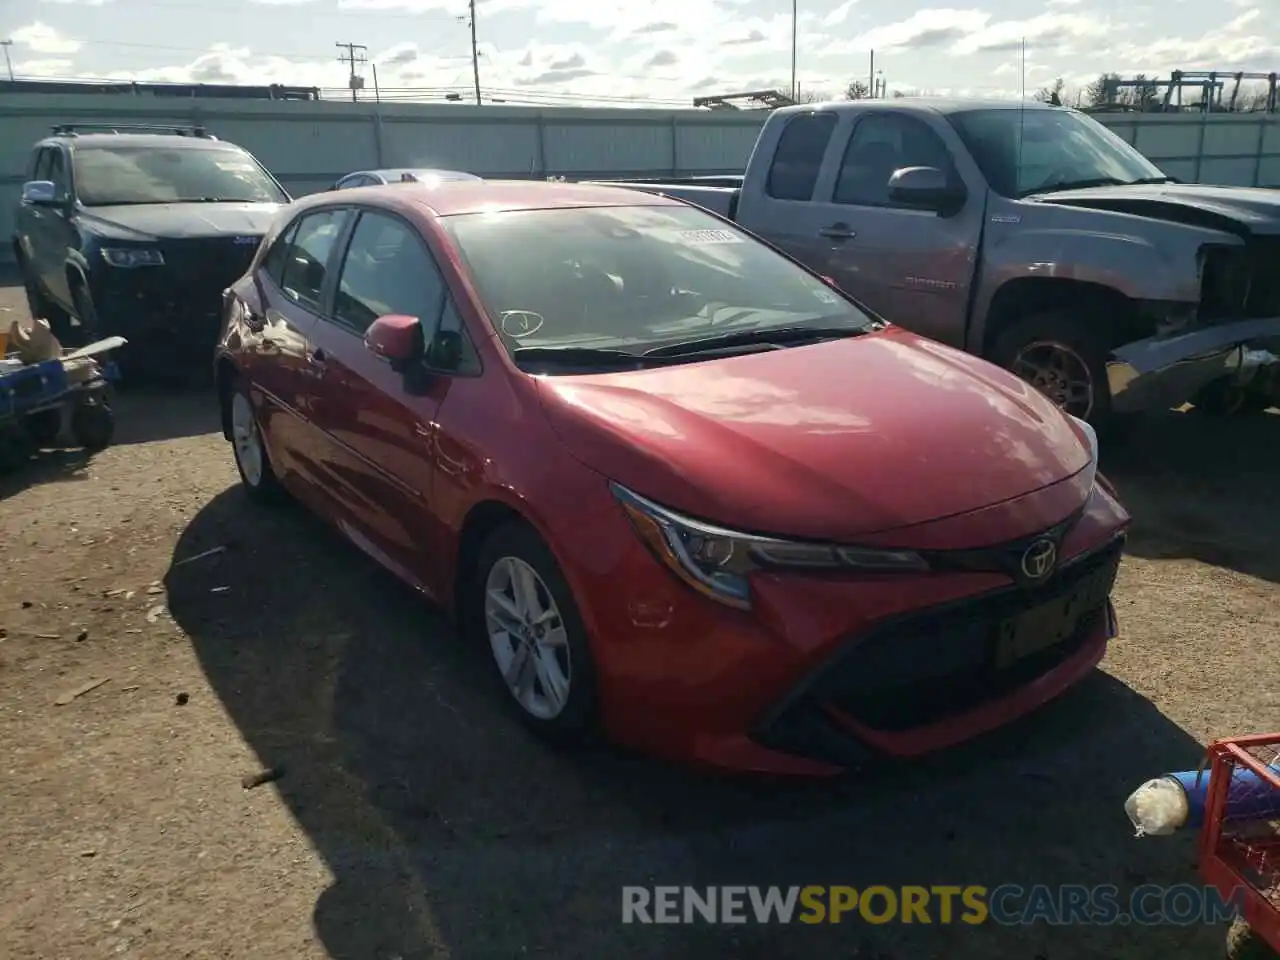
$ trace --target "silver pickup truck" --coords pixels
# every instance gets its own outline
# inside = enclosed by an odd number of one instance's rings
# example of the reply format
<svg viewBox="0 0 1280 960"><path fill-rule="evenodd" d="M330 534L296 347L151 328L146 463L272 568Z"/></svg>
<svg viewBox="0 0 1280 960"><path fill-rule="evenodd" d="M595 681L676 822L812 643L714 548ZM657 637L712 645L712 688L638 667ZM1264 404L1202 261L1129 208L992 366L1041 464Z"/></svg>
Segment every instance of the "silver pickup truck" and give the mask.
<svg viewBox="0 0 1280 960"><path fill-rule="evenodd" d="M611 182L683 199L724 215L822 274L889 321L992 360L1020 375L1076 415L1100 424L1113 414L1176 406L1197 396L1208 385L1244 381L1280 354L1280 191L1178 183L1105 127L1078 111L1044 105L935 99L891 99L785 107L770 114L742 177Z"/></svg>

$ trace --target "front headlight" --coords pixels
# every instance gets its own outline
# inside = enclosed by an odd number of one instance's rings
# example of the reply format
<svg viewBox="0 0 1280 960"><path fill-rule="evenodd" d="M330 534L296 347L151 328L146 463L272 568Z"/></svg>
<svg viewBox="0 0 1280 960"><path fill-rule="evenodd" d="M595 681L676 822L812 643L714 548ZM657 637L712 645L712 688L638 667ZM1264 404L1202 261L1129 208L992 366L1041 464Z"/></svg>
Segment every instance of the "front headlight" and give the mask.
<svg viewBox="0 0 1280 960"><path fill-rule="evenodd" d="M130 268L146 266L164 266L164 259L162 254L158 249L142 248L103 248L101 252L104 260L111 266L121 268Z"/></svg>
<svg viewBox="0 0 1280 960"><path fill-rule="evenodd" d="M610 486L642 539L663 563L692 588L706 596L739 609L749 609L751 604L748 575L755 570L789 569L843 570L867 572L924 572L930 568L924 558L912 551L884 550L786 540L736 532L685 517L615 483Z"/></svg>
<svg viewBox="0 0 1280 960"><path fill-rule="evenodd" d="M1085 435L1086 441L1090 451L1090 461L1086 469L1088 471L1087 478L1090 490L1099 479L1098 466L1099 468L1100 449L1098 437L1095 429L1086 421L1068 414L1075 423ZM1103 482L1110 493L1110 485L1104 478Z"/></svg>

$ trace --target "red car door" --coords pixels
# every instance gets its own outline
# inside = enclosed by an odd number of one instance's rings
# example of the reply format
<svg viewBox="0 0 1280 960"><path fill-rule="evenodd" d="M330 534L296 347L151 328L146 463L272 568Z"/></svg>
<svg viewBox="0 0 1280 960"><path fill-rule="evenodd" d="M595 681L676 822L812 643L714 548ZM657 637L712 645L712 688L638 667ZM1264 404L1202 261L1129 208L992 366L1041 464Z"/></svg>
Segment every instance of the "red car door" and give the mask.
<svg viewBox="0 0 1280 960"><path fill-rule="evenodd" d="M439 533L431 511L431 490L434 468L436 415L448 388L448 378L399 373L364 345L364 333L378 316L395 314L419 317L427 344L437 329L445 299L445 285L432 255L413 225L390 213L361 211L345 250L328 314L312 331L313 363L323 383L315 421L329 446L327 480L340 527L360 547L414 585L429 587L428 557L434 555Z"/></svg>
<svg viewBox="0 0 1280 960"><path fill-rule="evenodd" d="M319 507L324 484L321 460L325 445L316 441L314 410L318 390L310 362L312 333L318 324L326 278L336 257L337 240L350 213L345 210L324 209L304 215L283 231L253 278L258 311L243 349L250 380L259 392L259 418L280 477L304 499Z"/></svg>

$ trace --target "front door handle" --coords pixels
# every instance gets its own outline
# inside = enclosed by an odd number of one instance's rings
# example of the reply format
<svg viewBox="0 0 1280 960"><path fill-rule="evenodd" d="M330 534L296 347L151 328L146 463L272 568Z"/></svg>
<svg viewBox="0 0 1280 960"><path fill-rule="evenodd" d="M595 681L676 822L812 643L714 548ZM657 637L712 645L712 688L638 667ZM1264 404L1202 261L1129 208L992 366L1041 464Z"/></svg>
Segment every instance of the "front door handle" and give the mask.
<svg viewBox="0 0 1280 960"><path fill-rule="evenodd" d="M836 223L820 229L817 234L825 238L842 240L851 239L856 236L856 232L849 228L847 224L841 223Z"/></svg>
<svg viewBox="0 0 1280 960"><path fill-rule="evenodd" d="M310 365L315 369L317 373L322 373L327 368L328 362L328 354L321 348L317 348L310 352L307 359Z"/></svg>

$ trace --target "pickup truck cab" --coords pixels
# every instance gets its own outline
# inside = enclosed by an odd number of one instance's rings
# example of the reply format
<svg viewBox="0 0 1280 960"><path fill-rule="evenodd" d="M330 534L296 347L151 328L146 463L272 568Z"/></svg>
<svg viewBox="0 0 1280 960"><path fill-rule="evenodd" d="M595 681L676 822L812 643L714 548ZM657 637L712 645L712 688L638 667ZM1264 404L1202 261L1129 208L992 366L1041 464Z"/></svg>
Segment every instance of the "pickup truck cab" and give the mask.
<svg viewBox="0 0 1280 960"><path fill-rule="evenodd" d="M1080 112L1042 104L903 98L784 107L767 118L743 177L616 183L689 201L726 217L820 273L890 322L996 362L1033 384L1072 414L1099 424L1117 413L1180 405L1226 377L1242 378L1271 363L1280 325L1280 192L1178 183L1108 129Z"/></svg>

